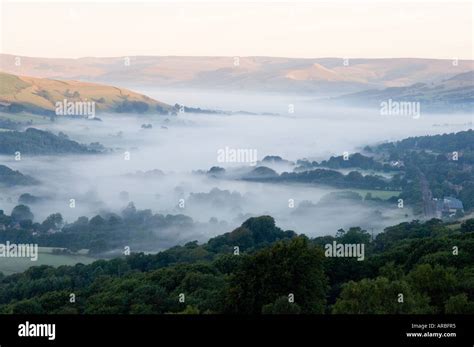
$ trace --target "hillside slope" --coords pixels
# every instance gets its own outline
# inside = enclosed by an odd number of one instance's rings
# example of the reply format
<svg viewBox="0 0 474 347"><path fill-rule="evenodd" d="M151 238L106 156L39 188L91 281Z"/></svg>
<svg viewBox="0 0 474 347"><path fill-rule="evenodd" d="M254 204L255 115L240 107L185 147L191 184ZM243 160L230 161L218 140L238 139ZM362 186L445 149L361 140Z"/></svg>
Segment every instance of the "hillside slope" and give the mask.
<svg viewBox="0 0 474 347"><path fill-rule="evenodd" d="M27 185L36 184L37 180L29 176L23 174L19 171L14 170L4 165L0 165L0 186L7 186L7 187L19 185Z"/></svg>
<svg viewBox="0 0 474 347"><path fill-rule="evenodd" d="M138 93L125 89L106 85L75 81L63 81L48 79L13 75L0 72L0 110L7 112L18 112L25 111L38 114L54 115L57 102L90 102L95 102L95 112L159 113L166 114L175 112L173 107Z"/></svg>
<svg viewBox="0 0 474 347"><path fill-rule="evenodd" d="M474 109L474 69L451 77L442 81L429 83L418 83L404 87L393 87L381 89L373 89L341 96L332 100L352 105L374 106L378 107L381 102L391 99L394 101L399 101L420 102L422 109L432 111L461 111L472 112Z"/></svg>
<svg viewBox="0 0 474 347"><path fill-rule="evenodd" d="M13 155L17 152L24 154L37 155L49 155L72 154L97 154L106 151L104 147L98 143L87 145L71 140L64 134L56 135L50 132L33 128L29 128L24 131L8 131L0 132L0 154Z"/></svg>

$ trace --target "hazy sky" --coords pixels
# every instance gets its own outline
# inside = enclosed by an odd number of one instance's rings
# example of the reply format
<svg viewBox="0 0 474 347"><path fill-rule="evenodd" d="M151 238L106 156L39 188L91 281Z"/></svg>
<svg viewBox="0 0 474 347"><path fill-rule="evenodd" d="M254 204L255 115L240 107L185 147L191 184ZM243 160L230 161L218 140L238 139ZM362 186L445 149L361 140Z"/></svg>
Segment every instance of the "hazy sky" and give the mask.
<svg viewBox="0 0 474 347"><path fill-rule="evenodd" d="M148 55L276 56L297 57L412 57L473 59L473 1L458 3L454 1L422 2L394 1L353 1L272 3L268 2L183 2L152 1L127 3L112 1L98 3L82 2L78 3L56 2L50 3L38 1L34 3L2 0L1 40L3 53L31 56L48 57L119 56Z"/></svg>

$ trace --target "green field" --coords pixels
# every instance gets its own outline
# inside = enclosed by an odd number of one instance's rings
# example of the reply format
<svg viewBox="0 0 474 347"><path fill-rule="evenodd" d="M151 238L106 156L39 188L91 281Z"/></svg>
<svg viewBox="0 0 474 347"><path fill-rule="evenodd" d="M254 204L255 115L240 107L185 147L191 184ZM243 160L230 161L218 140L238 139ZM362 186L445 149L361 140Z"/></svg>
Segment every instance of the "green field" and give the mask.
<svg viewBox="0 0 474 347"><path fill-rule="evenodd" d="M9 120L16 122L20 122L25 123L30 121L34 124L42 124L49 123L50 121L48 117L39 115L34 115L26 113L16 113L12 114L8 113L0 113L0 119Z"/></svg>
<svg viewBox="0 0 474 347"><path fill-rule="evenodd" d="M364 199L367 193L371 193L373 198L379 198L385 200L386 200L394 196L398 197L401 192L399 191L378 190L366 190L352 189L350 190L356 192L362 196Z"/></svg>
<svg viewBox="0 0 474 347"><path fill-rule="evenodd" d="M18 272L22 272L32 266L49 265L56 267L62 265L74 265L78 263L89 264L98 259L83 255L72 255L52 254L52 248L48 247L38 247L38 257L37 261L32 261L28 258L10 258L0 257L0 271L5 275L10 275Z"/></svg>

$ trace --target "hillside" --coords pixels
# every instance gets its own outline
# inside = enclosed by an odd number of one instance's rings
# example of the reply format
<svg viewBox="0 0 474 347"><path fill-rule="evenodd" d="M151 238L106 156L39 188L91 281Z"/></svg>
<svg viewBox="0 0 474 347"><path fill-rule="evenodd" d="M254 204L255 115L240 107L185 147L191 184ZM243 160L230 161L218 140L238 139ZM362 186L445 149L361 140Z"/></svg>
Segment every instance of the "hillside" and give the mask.
<svg viewBox="0 0 474 347"><path fill-rule="evenodd" d="M345 64L343 58L316 58L312 59L269 57L239 57L237 62L234 57L141 56L127 57L129 65L124 64L126 57L65 59L21 57L21 66L14 65L16 56L4 54L0 56L0 70L17 75L26 75L47 78L70 79L126 85L141 85L157 87L188 87L231 90L252 90L309 93L319 92L341 94L376 88L397 87L407 86L420 82L427 83L445 80L457 74L473 70L474 64L472 60L459 60L456 66L452 60L441 59L396 58L392 59L351 59Z"/></svg>
<svg viewBox="0 0 474 347"><path fill-rule="evenodd" d="M0 165L0 186L30 185L38 182L35 179L29 176L25 175L18 171L13 170L5 165Z"/></svg>
<svg viewBox="0 0 474 347"><path fill-rule="evenodd" d="M346 95L333 99L333 101L356 105L379 107L380 103L387 100L416 102L420 102L422 110L437 111L443 111L447 110L472 112L474 109L474 69L438 82L424 83L417 83L404 87L393 87L381 89L373 89Z"/></svg>
<svg viewBox="0 0 474 347"><path fill-rule="evenodd" d="M279 174L267 167L261 166L250 171L232 175L227 171L221 171L213 177L224 179L230 178L265 183L297 183L306 185L327 186L355 190L369 190L383 192L397 192L397 197L404 199L405 205L413 209L414 214L430 218L434 216L433 211L428 210L433 204L432 198L441 199L448 197L459 199L464 207L464 212L469 213L474 209L474 130L470 130L440 135L410 137L397 142L386 142L373 147L367 145L363 151L371 156L355 153L345 160L343 156L332 157L319 163L315 161L298 160L293 171L286 171ZM386 201L393 204L397 200L391 197ZM372 200L372 193L366 196L364 200ZM453 152L458 153L458 158L453 159ZM389 172L393 174L387 177L382 174ZM340 169L350 169L345 174Z"/></svg>
<svg viewBox="0 0 474 347"><path fill-rule="evenodd" d="M77 154L96 154L106 150L99 144L83 145L69 139L66 135L62 134L56 135L52 133L33 128L28 128L27 130L22 132L18 131L8 131L0 132L0 154L13 155L17 152L23 154L40 155Z"/></svg>
<svg viewBox="0 0 474 347"><path fill-rule="evenodd" d="M75 81L62 81L50 79L20 76L0 72L0 110L14 113L24 111L38 114L51 115L55 114L56 102L91 102L95 102L95 113L106 112L149 113L167 114L174 112L173 107L155 100L146 96L126 89L100 84Z"/></svg>

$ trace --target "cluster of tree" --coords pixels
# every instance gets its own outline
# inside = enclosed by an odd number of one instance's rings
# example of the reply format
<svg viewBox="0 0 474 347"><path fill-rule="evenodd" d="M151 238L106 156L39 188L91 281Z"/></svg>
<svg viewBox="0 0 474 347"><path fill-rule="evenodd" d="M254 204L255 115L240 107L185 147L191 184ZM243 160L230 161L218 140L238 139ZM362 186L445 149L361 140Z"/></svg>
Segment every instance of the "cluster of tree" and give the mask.
<svg viewBox="0 0 474 347"><path fill-rule="evenodd" d="M24 193L19 196L18 201L19 204L29 205L30 204L34 204L43 201L45 198L33 195L29 193Z"/></svg>
<svg viewBox="0 0 474 347"><path fill-rule="evenodd" d="M124 245L146 244L141 249L146 249L147 242L150 247L159 242L160 233L156 232L172 228L177 232L181 230L189 230L196 225L190 217L183 215L171 215L153 214L151 210L137 210L132 202L120 214L106 213L89 218L80 216L74 223L63 224L63 217L58 213L53 214L46 218L42 223L34 222L34 217L28 205L19 205L14 208L10 216L5 215L2 210L0 222L5 228L0 234L0 242L8 241L19 243L36 243L40 246L49 247L61 247L76 251L82 249L89 249L90 254L99 254L104 252L118 249L123 250Z"/></svg>
<svg viewBox="0 0 474 347"><path fill-rule="evenodd" d="M266 155L262 160L262 163L266 163L281 164L294 165L294 162L289 161L279 156L270 155Z"/></svg>
<svg viewBox="0 0 474 347"><path fill-rule="evenodd" d="M10 169L10 168L4 165L0 165L0 185L9 187L19 185L31 185L36 184L39 182L30 176L22 174L20 171Z"/></svg>
<svg viewBox="0 0 474 347"><path fill-rule="evenodd" d="M446 134L438 135L432 135L406 138L400 141L387 143L379 145L374 149L377 151L384 151L389 152L394 151L399 153L404 152L410 152L414 150L427 150L442 153L457 151L474 151L474 131L470 128L469 130Z"/></svg>
<svg viewBox="0 0 474 347"><path fill-rule="evenodd" d="M474 219L469 220L460 225L448 224L438 220L404 223L388 228L374 239L365 231L358 228L340 231L334 236L310 238L277 228L272 217L264 216L249 219L235 231L217 237L202 245L192 242L153 255L135 254L107 261L100 260L88 265L62 266L55 268L47 266L33 267L23 273L0 278L0 313L38 313L133 314L194 313L290 314L305 313L383 314L397 313L474 313ZM353 258L325 257L324 247L335 241L342 244L365 244L365 261L359 261Z"/></svg>
<svg viewBox="0 0 474 347"><path fill-rule="evenodd" d="M284 172L279 175L273 170L262 166L255 169L249 174L245 175L243 179L247 180L271 182L300 183L305 183L327 185L334 187L341 188L392 190L400 190L399 180L392 180L376 175L363 175L357 171L352 171L345 175L338 171L326 169L317 169L299 172Z"/></svg>
<svg viewBox="0 0 474 347"><path fill-rule="evenodd" d="M163 115L175 115L177 112L176 107L171 109L167 107L157 104L153 110L150 105L150 104L144 101L131 101L125 98L122 102L115 104L114 111L118 113L136 113L141 114L149 112L157 113Z"/></svg>
<svg viewBox="0 0 474 347"><path fill-rule="evenodd" d="M13 103L1 104L0 107L0 111L8 113L17 113L26 112L38 115L47 116L54 118L56 113L52 110L46 109L37 105L30 103L11 102Z"/></svg>
<svg viewBox="0 0 474 347"><path fill-rule="evenodd" d="M352 273L355 278L338 286L339 294L332 308L333 313L435 313L474 313L474 307L474 271L472 255L474 248L474 220L467 220L458 229L434 219L425 223L414 221L387 228L384 233L379 234L369 248L369 261L358 264L361 268Z"/></svg>
<svg viewBox="0 0 474 347"><path fill-rule="evenodd" d="M257 181L276 181L280 180L280 177L278 173L274 170L268 167L264 166L259 166L242 176L243 181L244 180Z"/></svg>
<svg viewBox="0 0 474 347"><path fill-rule="evenodd" d="M341 188L348 188L394 190L401 190L400 198L418 214L423 213L423 204L428 202L423 201L422 180L426 180L433 198L455 197L462 201L466 212L474 209L474 130L469 130L450 134L407 138L401 141L385 143L374 147L365 147L366 152L372 153L373 157L368 157L358 153L351 155L345 160L342 156L334 157L320 163L306 160L298 160L294 172L278 174L274 172L266 175L246 177L246 179L265 181L278 181L323 184ZM389 179L376 175L363 175L356 171L352 171L345 175L335 170L348 168L389 172L398 172Z"/></svg>
<svg viewBox="0 0 474 347"><path fill-rule="evenodd" d="M409 138L398 142L384 144L375 148L376 152L389 156L391 160L403 161L405 168L404 183L402 197L416 206L421 210L422 194L420 187L420 181L422 177L426 180L434 198L442 199L448 196L455 197L463 202L464 210L468 211L474 209L474 131L470 130L457 133Z"/></svg>
<svg viewBox="0 0 474 347"><path fill-rule="evenodd" d="M218 188L214 188L207 193L202 192L198 193L190 193L189 199L189 203L203 205L210 205L213 207L218 208L223 206L227 206L234 210L240 209L244 201L243 197L239 192L226 190L222 190Z"/></svg>
<svg viewBox="0 0 474 347"><path fill-rule="evenodd" d="M0 129L16 130L20 130L23 124L21 122L17 122L13 121L12 120L7 118L5 119L0 118ZM30 125L32 124L31 120L25 123Z"/></svg>
<svg viewBox="0 0 474 347"><path fill-rule="evenodd" d="M297 160L297 167L295 171L309 170L320 167L327 168L335 169L352 168L358 168L363 170L386 171L393 171L399 169L388 163L382 163L376 160L372 157L365 156L359 153L355 153L350 155L346 158L343 156L336 156L338 157L331 156L329 160L325 160L320 163L315 161L303 160Z"/></svg>
<svg viewBox="0 0 474 347"><path fill-rule="evenodd" d="M0 154L14 155L17 152L24 154L42 155L49 154L62 154L69 153L73 154L94 153L99 153L96 143L92 148L86 145L80 144L67 138L67 136L62 136L56 135L50 132L32 128L28 128L25 132L14 131L0 132Z"/></svg>
<svg viewBox="0 0 474 347"><path fill-rule="evenodd" d="M115 106L115 111L119 113L144 113L148 111L149 110L149 106L146 102L140 101L132 101L125 99L120 103Z"/></svg>
<svg viewBox="0 0 474 347"><path fill-rule="evenodd" d="M177 113L183 112L188 113L195 113L214 114L220 114L224 112L214 110L197 108L189 107L178 104L176 104L175 103L174 108Z"/></svg>

